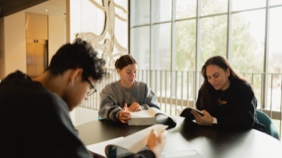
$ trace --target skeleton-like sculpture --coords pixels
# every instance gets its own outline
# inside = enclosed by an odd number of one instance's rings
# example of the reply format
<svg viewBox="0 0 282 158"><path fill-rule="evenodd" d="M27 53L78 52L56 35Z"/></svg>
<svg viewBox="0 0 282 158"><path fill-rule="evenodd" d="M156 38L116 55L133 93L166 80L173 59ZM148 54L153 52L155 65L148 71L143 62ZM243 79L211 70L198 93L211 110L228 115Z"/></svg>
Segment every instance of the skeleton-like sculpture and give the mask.
<svg viewBox="0 0 282 158"><path fill-rule="evenodd" d="M115 35L115 18L117 18L123 21L127 22L127 19L122 17L115 13L115 8L119 8L120 9L125 13L127 14L127 12L122 6L118 5L113 1L115 0L102 0L102 5L101 5L94 0L90 0L95 6L105 12L105 21L104 28L101 34L102 35L97 35L91 32L83 33L78 33L76 36L85 40L86 40L92 44L95 49L99 49L103 52L102 56L106 61L108 67L111 67L117 58L120 56L128 53L128 50L124 47L119 44ZM114 48L117 52L114 53Z"/></svg>

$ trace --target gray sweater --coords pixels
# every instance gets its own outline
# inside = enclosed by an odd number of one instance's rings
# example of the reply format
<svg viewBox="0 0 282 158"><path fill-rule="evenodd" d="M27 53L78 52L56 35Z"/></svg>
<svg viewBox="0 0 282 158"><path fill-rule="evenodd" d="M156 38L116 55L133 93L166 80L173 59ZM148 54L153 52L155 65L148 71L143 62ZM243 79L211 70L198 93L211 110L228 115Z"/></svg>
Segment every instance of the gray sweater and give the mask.
<svg viewBox="0 0 282 158"><path fill-rule="evenodd" d="M135 81L133 88L127 89L122 87L119 81L115 81L105 86L105 87L100 94L100 104L99 115L101 118L115 121L119 121L118 116L118 115L125 103L129 106L134 102L136 102L140 104L143 109L147 109L150 107L155 107L159 109L159 106L154 93L148 86L147 84L143 82Z"/></svg>

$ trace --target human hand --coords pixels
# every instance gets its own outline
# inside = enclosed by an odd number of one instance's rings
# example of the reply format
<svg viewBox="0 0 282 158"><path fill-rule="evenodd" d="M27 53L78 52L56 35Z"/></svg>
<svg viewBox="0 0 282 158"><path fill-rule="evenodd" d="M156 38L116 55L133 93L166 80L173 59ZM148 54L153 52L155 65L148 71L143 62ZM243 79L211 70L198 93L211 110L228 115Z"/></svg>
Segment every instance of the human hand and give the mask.
<svg viewBox="0 0 282 158"><path fill-rule="evenodd" d="M153 130L151 130L151 132L149 136L147 144L148 148L149 149L154 152L154 153L156 157L156 158L160 158L162 150L163 150L165 143L165 137L166 131L164 131L158 134Z"/></svg>
<svg viewBox="0 0 282 158"><path fill-rule="evenodd" d="M138 111L142 110L142 108L139 103L135 102L133 102L128 109L130 110L128 111Z"/></svg>
<svg viewBox="0 0 282 158"><path fill-rule="evenodd" d="M127 104L125 103L122 110L120 111L119 116L119 120L123 123L127 123L127 119L128 121L131 117L129 110L128 112Z"/></svg>
<svg viewBox="0 0 282 158"><path fill-rule="evenodd" d="M191 110L191 112L194 116L197 124L202 125L212 125L213 121L214 118L210 115L210 113L205 110L200 111L205 115L202 115L197 112L198 111Z"/></svg>

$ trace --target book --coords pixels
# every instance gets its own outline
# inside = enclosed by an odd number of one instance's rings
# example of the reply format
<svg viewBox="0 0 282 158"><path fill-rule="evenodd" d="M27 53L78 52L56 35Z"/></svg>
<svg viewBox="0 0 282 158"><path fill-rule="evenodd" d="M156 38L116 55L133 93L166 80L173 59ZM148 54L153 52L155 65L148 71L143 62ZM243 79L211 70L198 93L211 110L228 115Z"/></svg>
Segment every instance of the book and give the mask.
<svg viewBox="0 0 282 158"><path fill-rule="evenodd" d="M130 112L131 114L131 119L127 121L127 124L130 125L152 125L157 123L162 124L168 125L169 127L170 128L175 126L176 124L176 122L169 116L162 111L156 108L152 107L147 110L143 110L134 112Z"/></svg>
<svg viewBox="0 0 282 158"><path fill-rule="evenodd" d="M195 108L191 107L187 107L187 108L182 109L184 110L179 110L179 112L180 116L184 116L191 113L191 110L195 111L201 115L203 116L204 114L199 110Z"/></svg>
<svg viewBox="0 0 282 158"><path fill-rule="evenodd" d="M154 129L157 134L163 132L168 126L160 124L156 124L142 130L125 137L120 137L90 145L86 146L87 149L92 152L101 156L108 157L119 157L127 155L127 154L136 153L146 148L147 143L150 132ZM109 156L109 154L113 155L114 154L116 156Z"/></svg>

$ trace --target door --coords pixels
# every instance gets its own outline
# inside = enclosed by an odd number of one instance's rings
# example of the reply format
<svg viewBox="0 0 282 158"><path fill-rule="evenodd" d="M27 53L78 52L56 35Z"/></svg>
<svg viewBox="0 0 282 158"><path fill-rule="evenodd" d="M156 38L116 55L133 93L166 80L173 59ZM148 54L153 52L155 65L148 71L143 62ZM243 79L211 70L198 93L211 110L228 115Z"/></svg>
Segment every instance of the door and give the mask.
<svg viewBox="0 0 282 158"><path fill-rule="evenodd" d="M27 74L31 77L35 77L41 74L47 68L48 60L48 52L47 45L48 41L46 40L33 40L27 39L26 48L27 49L26 51L27 59L26 57L27 63Z"/></svg>

